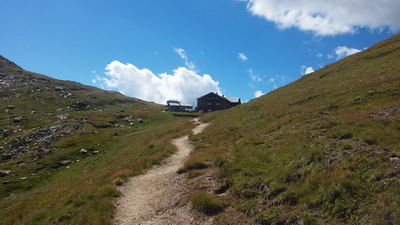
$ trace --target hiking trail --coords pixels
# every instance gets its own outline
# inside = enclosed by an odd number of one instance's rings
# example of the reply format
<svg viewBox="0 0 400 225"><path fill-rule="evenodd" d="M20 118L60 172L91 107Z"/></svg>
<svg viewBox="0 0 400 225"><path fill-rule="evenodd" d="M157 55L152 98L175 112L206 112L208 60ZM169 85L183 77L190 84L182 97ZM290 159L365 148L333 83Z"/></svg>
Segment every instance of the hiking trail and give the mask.
<svg viewBox="0 0 400 225"><path fill-rule="evenodd" d="M187 188L187 180L184 174L177 174L176 171L184 165L185 160L193 149L193 147L190 143L188 135L172 140L172 142L178 149L176 153L164 160L161 164L154 167L145 174L131 178L123 185L119 189L123 195L116 200L116 212L114 216L113 224L120 225L133 224L207 224L212 221L199 221L195 212L191 209L190 204L187 204L190 197ZM209 124L207 123L201 123L197 118L193 120L197 125L192 131L194 135L201 133Z"/></svg>

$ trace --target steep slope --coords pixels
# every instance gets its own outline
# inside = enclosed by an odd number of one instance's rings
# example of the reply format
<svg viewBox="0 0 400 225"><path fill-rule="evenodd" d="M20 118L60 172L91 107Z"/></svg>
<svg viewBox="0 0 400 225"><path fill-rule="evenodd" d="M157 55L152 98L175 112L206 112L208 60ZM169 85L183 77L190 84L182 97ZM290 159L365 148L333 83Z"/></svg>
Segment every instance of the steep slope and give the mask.
<svg viewBox="0 0 400 225"><path fill-rule="evenodd" d="M0 213L0 224L106 224L110 223L114 208L112 202L114 197L119 195L115 185L124 182L128 177L139 174L145 169L159 162L175 151L175 147L169 142L173 136L189 132L192 125L188 123L176 123L186 120L161 111L163 106L124 96L116 92L102 90L70 81L61 81L42 75L26 71L0 55Z"/></svg>
<svg viewBox="0 0 400 225"><path fill-rule="evenodd" d="M191 160L207 164L211 170L218 169L220 178L228 183L229 190L221 197L230 202L230 207L216 217L217 223L235 224L239 222L237 213L243 213L241 219L250 223L277 224L396 224L400 221L400 64L400 34L360 52L321 69L255 100L229 110L207 115L203 118L213 124L195 140L197 144L196 153Z"/></svg>

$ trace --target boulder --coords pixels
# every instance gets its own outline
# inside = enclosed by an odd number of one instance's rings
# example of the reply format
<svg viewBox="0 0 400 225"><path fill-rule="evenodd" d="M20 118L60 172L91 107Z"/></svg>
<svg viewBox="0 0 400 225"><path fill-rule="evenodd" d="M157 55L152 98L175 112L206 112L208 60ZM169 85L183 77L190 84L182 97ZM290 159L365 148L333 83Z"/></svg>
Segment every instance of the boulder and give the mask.
<svg viewBox="0 0 400 225"><path fill-rule="evenodd" d="M3 154L1 157L2 160L6 160L11 159L12 155L10 154Z"/></svg>
<svg viewBox="0 0 400 225"><path fill-rule="evenodd" d="M140 123L141 123L145 122L141 119L137 119L137 121L135 122Z"/></svg>
<svg viewBox="0 0 400 225"><path fill-rule="evenodd" d="M63 160L58 163L60 166L64 166L73 163L69 160Z"/></svg>
<svg viewBox="0 0 400 225"><path fill-rule="evenodd" d="M11 174L11 170L0 170L0 177L3 177Z"/></svg>
<svg viewBox="0 0 400 225"><path fill-rule="evenodd" d="M391 162L395 162L399 163L400 161L400 157L396 157L398 156L394 157L391 157L390 160Z"/></svg>
<svg viewBox="0 0 400 225"><path fill-rule="evenodd" d="M89 151L85 149L81 149L80 152L82 154L87 154L88 152Z"/></svg>

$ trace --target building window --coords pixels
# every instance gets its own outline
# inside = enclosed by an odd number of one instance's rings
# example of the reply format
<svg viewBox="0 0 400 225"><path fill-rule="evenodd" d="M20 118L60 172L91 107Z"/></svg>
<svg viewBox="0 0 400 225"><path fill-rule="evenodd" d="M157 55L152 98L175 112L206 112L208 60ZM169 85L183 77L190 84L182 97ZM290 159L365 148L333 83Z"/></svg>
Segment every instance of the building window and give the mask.
<svg viewBox="0 0 400 225"><path fill-rule="evenodd" d="M220 104L221 103L217 103L215 104L219 106Z"/></svg>
<svg viewBox="0 0 400 225"><path fill-rule="evenodd" d="M211 105L211 103L207 103L207 105Z"/></svg>

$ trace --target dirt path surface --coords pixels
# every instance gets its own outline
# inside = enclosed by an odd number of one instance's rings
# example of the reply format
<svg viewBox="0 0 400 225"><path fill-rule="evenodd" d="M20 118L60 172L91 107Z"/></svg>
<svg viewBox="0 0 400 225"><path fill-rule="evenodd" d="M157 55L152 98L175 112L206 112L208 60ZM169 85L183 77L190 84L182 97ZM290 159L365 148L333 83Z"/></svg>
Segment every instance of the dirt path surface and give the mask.
<svg viewBox="0 0 400 225"><path fill-rule="evenodd" d="M122 193L122 197L118 198L116 202L116 212L114 216L113 224L207 224L213 222L199 217L198 213L194 212L188 203L189 194L187 190L187 182L184 174L177 174L176 171L183 166L185 160L194 147L189 143L188 135L174 140L173 144L177 146L178 150L175 154L163 161L161 165L155 167L143 175L132 178L119 189ZM195 119L194 122L199 125L192 130L195 135L202 132L209 124L200 123L198 119Z"/></svg>

